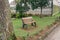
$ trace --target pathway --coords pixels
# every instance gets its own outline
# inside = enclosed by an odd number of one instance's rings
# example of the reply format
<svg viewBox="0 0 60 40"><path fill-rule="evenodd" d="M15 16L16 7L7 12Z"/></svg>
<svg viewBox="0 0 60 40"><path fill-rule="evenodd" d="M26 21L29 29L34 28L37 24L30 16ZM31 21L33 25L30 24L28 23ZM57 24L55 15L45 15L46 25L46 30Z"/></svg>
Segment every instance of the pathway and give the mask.
<svg viewBox="0 0 60 40"><path fill-rule="evenodd" d="M50 33L44 40L60 40L60 25Z"/></svg>

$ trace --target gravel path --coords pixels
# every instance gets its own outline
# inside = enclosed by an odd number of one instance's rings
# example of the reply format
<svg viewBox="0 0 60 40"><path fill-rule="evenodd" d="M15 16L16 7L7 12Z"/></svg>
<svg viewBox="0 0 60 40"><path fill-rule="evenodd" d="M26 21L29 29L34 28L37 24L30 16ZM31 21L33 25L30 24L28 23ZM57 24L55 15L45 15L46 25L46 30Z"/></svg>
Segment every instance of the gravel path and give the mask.
<svg viewBox="0 0 60 40"><path fill-rule="evenodd" d="M60 40L60 25L50 33L44 40Z"/></svg>

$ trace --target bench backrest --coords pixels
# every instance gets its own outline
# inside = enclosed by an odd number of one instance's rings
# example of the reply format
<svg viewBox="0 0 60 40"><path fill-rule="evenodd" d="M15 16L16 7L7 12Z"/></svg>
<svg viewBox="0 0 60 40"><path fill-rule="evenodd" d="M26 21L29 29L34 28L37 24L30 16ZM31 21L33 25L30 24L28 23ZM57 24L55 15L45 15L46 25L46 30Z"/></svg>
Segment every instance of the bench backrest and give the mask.
<svg viewBox="0 0 60 40"><path fill-rule="evenodd" d="M31 17L24 17L26 18L22 18L23 23L25 23L32 22L33 18Z"/></svg>

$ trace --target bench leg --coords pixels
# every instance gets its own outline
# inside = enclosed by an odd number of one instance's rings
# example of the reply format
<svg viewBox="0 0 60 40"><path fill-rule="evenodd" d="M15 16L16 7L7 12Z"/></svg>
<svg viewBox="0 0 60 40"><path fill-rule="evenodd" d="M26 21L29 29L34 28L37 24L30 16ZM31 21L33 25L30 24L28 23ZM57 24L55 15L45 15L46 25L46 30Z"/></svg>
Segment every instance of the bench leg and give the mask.
<svg viewBox="0 0 60 40"><path fill-rule="evenodd" d="M36 22L34 22L34 26L36 27Z"/></svg>
<svg viewBox="0 0 60 40"><path fill-rule="evenodd" d="M36 27L36 22L32 23L31 24L31 25Z"/></svg>
<svg viewBox="0 0 60 40"><path fill-rule="evenodd" d="M33 25L35 24L31 23L32 26L35 26Z"/></svg>
<svg viewBox="0 0 60 40"><path fill-rule="evenodd" d="M23 29L25 25L26 24L23 24Z"/></svg>
<svg viewBox="0 0 60 40"><path fill-rule="evenodd" d="M27 29L27 24L23 24L23 28L25 28L25 25Z"/></svg>

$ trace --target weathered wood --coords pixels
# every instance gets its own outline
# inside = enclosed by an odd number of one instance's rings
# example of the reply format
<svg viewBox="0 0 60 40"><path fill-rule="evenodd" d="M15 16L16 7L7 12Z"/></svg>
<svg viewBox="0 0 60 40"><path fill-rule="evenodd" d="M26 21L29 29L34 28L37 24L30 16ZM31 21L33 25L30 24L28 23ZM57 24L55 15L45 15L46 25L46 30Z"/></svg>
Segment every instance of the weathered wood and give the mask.
<svg viewBox="0 0 60 40"><path fill-rule="evenodd" d="M13 27L10 19L10 15L11 13L9 9L9 5L8 0L0 0L0 32L1 36L0 34L0 39L5 40L7 40L8 36L9 37L13 30Z"/></svg>
<svg viewBox="0 0 60 40"><path fill-rule="evenodd" d="M34 21L32 17L25 17L27 18L22 18L23 25L23 29L25 25L30 24L31 24L31 25L36 27L36 21Z"/></svg>

